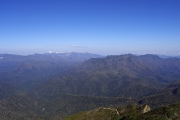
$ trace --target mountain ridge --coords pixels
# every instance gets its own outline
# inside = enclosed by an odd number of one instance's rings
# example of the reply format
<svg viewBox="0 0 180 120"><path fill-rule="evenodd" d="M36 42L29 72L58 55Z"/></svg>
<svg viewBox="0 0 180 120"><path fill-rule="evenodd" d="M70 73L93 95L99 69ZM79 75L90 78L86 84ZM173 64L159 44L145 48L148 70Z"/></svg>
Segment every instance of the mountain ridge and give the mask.
<svg viewBox="0 0 180 120"><path fill-rule="evenodd" d="M150 94L155 90L164 87L168 84L174 81L179 81L180 75L180 59L174 58L163 59L155 55L150 55L136 56L129 54L127 55L113 56L109 56L101 58L93 58L86 61L81 64L72 70L73 71L65 76L55 78L48 81L44 84L42 89L37 91L43 91L40 93L47 94L45 93L52 94L57 94L55 95L64 94L84 95L91 96L100 96L115 97L119 96L134 97L139 97Z"/></svg>

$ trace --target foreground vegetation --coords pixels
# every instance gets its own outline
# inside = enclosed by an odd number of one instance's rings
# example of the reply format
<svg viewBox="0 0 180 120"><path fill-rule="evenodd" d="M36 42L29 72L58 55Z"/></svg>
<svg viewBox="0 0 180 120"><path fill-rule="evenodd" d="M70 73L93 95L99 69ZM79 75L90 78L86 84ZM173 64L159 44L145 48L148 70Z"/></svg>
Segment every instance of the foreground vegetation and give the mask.
<svg viewBox="0 0 180 120"><path fill-rule="evenodd" d="M160 107L153 110L149 109L151 108L145 104L140 106L134 105L129 105L125 107L121 107L116 109L114 108L99 108L92 110L88 111L80 112L64 119L65 120L167 120L171 119L172 120L176 120L180 119L180 103L176 103L178 104L173 104L168 106Z"/></svg>

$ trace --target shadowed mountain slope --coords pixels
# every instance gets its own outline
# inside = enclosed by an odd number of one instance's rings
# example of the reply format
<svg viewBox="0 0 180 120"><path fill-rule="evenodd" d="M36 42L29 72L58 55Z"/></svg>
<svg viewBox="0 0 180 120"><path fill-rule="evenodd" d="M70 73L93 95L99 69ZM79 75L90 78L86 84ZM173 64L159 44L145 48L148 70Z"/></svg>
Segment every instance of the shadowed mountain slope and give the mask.
<svg viewBox="0 0 180 120"><path fill-rule="evenodd" d="M180 82L174 82L172 83L171 83L164 88L158 90L153 93L152 95L146 96L139 101L139 104L148 104L150 107L155 108L160 106L169 105L175 103L180 102Z"/></svg>

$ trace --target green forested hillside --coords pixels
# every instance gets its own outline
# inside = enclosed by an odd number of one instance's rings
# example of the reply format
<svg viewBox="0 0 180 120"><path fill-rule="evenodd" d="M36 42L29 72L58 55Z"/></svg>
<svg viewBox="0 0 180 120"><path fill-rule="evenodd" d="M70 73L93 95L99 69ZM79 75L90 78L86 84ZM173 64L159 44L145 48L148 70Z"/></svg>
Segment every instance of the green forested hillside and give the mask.
<svg viewBox="0 0 180 120"><path fill-rule="evenodd" d="M50 120L59 120L63 118L72 114L74 114L80 111L89 110L94 109L98 107L108 107L125 106L136 102L138 101L134 99L124 98L112 98L92 97L83 96L63 95L53 98L50 96L45 98L39 99L32 97L34 96L28 95L13 95L0 100L0 111L1 119L9 119L31 118L38 118Z"/></svg>

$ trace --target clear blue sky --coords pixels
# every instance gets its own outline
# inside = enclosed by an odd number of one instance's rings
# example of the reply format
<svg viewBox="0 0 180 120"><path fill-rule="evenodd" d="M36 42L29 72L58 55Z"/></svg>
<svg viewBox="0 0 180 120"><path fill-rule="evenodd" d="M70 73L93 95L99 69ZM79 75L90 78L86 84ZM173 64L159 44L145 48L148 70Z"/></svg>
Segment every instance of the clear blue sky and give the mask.
<svg viewBox="0 0 180 120"><path fill-rule="evenodd" d="M131 53L136 54L144 54L148 53L157 54L175 55L180 54L180 0L0 0L0 54L4 53L19 54L24 54L45 53L49 51L66 52L72 51L77 52L84 52L95 53L103 55Z"/></svg>

